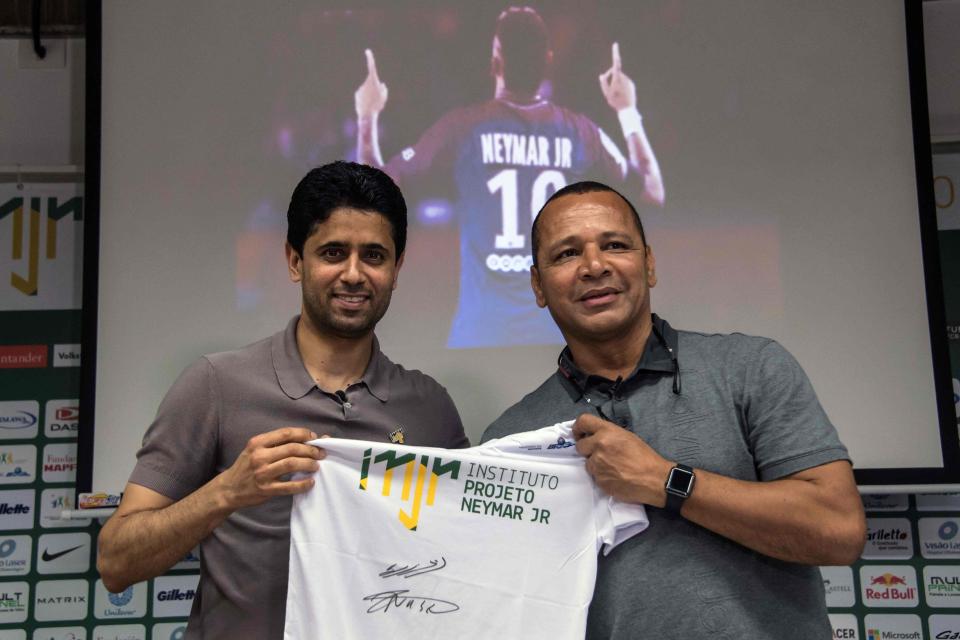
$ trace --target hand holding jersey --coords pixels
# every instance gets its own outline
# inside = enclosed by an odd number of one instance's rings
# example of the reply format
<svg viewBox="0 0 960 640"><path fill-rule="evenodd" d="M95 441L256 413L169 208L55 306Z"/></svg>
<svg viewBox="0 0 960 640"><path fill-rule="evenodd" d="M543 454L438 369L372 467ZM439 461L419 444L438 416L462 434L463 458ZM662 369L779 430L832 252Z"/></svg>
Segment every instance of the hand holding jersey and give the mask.
<svg viewBox="0 0 960 640"><path fill-rule="evenodd" d="M674 465L655 451L641 438L617 425L590 414L582 414L576 419L573 428L577 451L586 458L586 469L600 488L613 498L626 502L662 507L665 503L664 479Z"/></svg>
<svg viewBox="0 0 960 640"><path fill-rule="evenodd" d="M317 434L305 428L287 427L267 432L253 437L232 465L218 476L218 485L221 490L222 498L229 506L231 510L260 504L272 497L301 493L313 487L313 481L309 478L292 479L286 476L299 472L308 473L318 470L318 462L326 456L322 449L303 443L317 438Z"/></svg>

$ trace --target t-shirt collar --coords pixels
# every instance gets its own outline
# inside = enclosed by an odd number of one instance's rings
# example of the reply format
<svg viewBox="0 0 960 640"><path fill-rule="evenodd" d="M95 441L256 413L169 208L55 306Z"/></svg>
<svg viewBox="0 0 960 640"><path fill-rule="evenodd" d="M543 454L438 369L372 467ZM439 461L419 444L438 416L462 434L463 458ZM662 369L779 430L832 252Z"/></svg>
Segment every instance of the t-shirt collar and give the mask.
<svg viewBox="0 0 960 640"><path fill-rule="evenodd" d="M300 355L296 338L296 330L300 315L292 317L285 330L273 335L271 347L273 362L279 385L285 394L292 399L302 398L317 386L307 370ZM378 339L374 335L370 360L364 373L358 383L363 385L372 395L382 402L387 402L389 398L389 362L380 349Z"/></svg>
<svg viewBox="0 0 960 640"><path fill-rule="evenodd" d="M664 345L664 341L679 358L677 333L666 321L655 314L650 314L654 328L649 335L643 352L635 368L623 382L629 381L642 371L651 372L674 373L674 364L670 353ZM599 385L606 386L614 382L605 378L587 373L580 369L573 360L571 352L568 346L563 349L558 359L558 372L562 380L566 380L579 397L586 389ZM655 335L658 330L663 338L663 342Z"/></svg>

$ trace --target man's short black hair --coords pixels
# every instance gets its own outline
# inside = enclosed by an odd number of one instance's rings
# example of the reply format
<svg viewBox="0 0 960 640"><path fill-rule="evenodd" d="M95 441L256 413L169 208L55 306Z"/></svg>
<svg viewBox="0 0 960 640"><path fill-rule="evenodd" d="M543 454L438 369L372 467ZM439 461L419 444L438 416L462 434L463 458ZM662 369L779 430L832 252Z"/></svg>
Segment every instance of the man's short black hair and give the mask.
<svg viewBox="0 0 960 640"><path fill-rule="evenodd" d="M615 189L603 183L592 181L580 181L561 188L548 198L537 214L534 220L531 233L532 256L533 266L537 266L537 255L539 248L539 235L538 226L540 215L551 202L567 195L579 195L594 192L611 192L620 197L628 206L633 215L634 220L644 246L647 246L645 234L639 214L635 207L625 196Z"/></svg>
<svg viewBox="0 0 960 640"><path fill-rule="evenodd" d="M311 170L297 185L292 195L287 214L288 227L287 242L302 256L304 244L317 226L327 220L334 210L343 207L378 213L386 218L390 223L396 251L395 259L399 259L405 249L407 225L407 207L401 191L389 176L378 168L351 162L337 161Z"/></svg>
<svg viewBox="0 0 960 640"><path fill-rule="evenodd" d="M514 92L529 94L535 94L546 75L550 45L546 25L538 13L530 7L519 7L513 6L503 11L497 19L495 35L500 44L504 81L506 88Z"/></svg>

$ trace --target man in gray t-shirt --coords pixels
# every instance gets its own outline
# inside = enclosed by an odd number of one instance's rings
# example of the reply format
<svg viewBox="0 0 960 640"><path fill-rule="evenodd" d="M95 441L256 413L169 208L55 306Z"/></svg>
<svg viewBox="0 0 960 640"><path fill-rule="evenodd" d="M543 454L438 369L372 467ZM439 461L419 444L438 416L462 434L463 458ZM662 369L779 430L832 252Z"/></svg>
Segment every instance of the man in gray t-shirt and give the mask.
<svg viewBox="0 0 960 640"><path fill-rule="evenodd" d="M240 350L205 356L184 371L168 393L146 435L117 513L104 525L99 538L98 568L108 589L117 593L130 584L164 573L199 543L201 547L201 577L188 625L186 638L282 638L283 632L288 568L291 495L311 490L313 479L290 480L290 473L316 471L325 453L305 443L322 435L452 448L469 446L458 413L444 388L426 375L396 365L380 352L373 328L386 311L403 259L406 229L406 205L398 188L383 172L367 166L338 162L311 171L295 188L288 212L287 259L290 279L302 287L302 314L292 319L285 330Z"/></svg>
<svg viewBox="0 0 960 640"><path fill-rule="evenodd" d="M492 424L484 434L484 440L575 417L574 435L589 472L602 489L621 500L649 505L650 528L599 560L597 583L588 621L589 639L675 638L732 639L827 638L831 635L818 565L849 564L859 556L865 540L865 520L848 457L799 364L779 345L771 340L740 335L709 335L675 330L651 312L649 290L656 284L655 261L634 207L609 186L586 182L560 189L542 208L532 231L534 262L530 277L538 305L548 308L567 341L556 373Z"/></svg>

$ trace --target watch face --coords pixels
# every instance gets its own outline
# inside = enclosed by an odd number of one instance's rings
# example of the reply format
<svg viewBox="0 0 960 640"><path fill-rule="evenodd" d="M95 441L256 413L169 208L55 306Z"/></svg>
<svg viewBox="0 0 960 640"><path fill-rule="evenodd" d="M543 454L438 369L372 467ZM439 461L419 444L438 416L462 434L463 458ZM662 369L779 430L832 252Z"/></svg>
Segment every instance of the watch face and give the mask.
<svg viewBox="0 0 960 640"><path fill-rule="evenodd" d="M691 472L675 467L671 471L668 477L666 488L669 492L685 496L689 493L695 475Z"/></svg>

